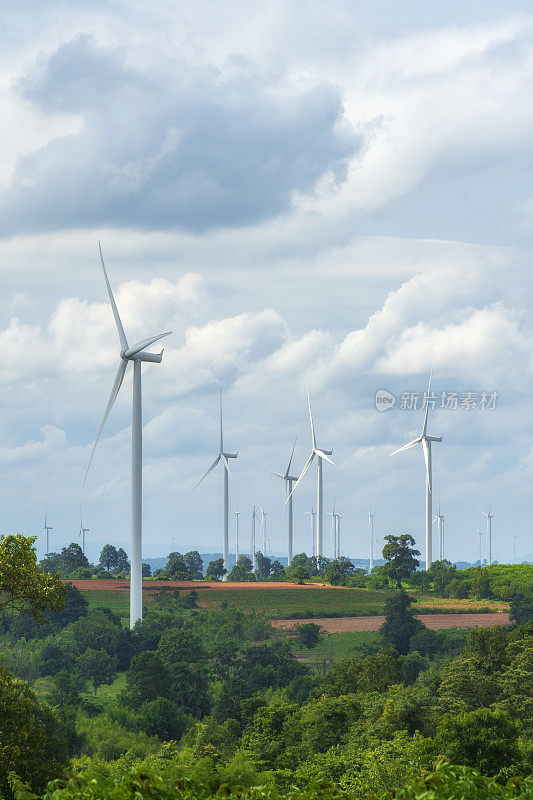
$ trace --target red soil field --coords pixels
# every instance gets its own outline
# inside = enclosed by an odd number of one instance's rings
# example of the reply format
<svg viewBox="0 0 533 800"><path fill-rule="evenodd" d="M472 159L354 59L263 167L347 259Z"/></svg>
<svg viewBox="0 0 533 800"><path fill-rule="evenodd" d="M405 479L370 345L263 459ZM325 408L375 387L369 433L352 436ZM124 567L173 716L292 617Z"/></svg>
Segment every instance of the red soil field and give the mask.
<svg viewBox="0 0 533 800"><path fill-rule="evenodd" d="M509 613L504 612L497 613L459 614L433 614L419 615L418 617L427 628L434 630L449 628L461 628L468 629L478 627L487 627L505 626L509 624ZM315 618L307 620L295 620L291 619L279 620L271 620L272 627L291 629L299 624L310 622L320 625L324 630L331 633L348 632L377 631L385 621L385 616L364 616L360 617L326 618Z"/></svg>
<svg viewBox="0 0 533 800"><path fill-rule="evenodd" d="M279 589L290 587L303 589L316 588L321 588L322 584L310 584L301 585L284 582L209 582L184 581L143 581L143 592L150 594L155 593L161 590L187 589L200 591L208 589L222 590L227 589L262 589L266 588ZM129 592L129 580L94 580L88 579L86 580L67 580L62 582L71 583L81 591L90 590L115 590L119 592Z"/></svg>

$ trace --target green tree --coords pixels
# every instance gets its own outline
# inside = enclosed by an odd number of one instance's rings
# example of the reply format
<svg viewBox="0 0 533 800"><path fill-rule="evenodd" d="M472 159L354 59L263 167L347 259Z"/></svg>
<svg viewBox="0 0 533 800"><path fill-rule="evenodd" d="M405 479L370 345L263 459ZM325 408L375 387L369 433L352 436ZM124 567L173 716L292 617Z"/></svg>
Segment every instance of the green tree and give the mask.
<svg viewBox="0 0 533 800"><path fill-rule="evenodd" d="M282 563L278 560L274 560L271 565L270 574L270 579L279 581L285 577L285 569Z"/></svg>
<svg viewBox="0 0 533 800"><path fill-rule="evenodd" d="M139 710L138 721L139 726L142 731L151 736L158 736L162 741L179 740L187 727L188 719L185 714L181 711L177 704L163 697L159 697L143 704Z"/></svg>
<svg viewBox="0 0 533 800"><path fill-rule="evenodd" d="M411 609L412 599L404 590L401 589L388 596L384 607L385 621L379 630L383 636L401 655L408 654L411 637L423 629L423 624L415 618Z"/></svg>
<svg viewBox="0 0 533 800"><path fill-rule="evenodd" d="M203 561L198 551L196 550L187 552L184 556L184 562L192 580L201 580L203 577Z"/></svg>
<svg viewBox="0 0 533 800"><path fill-rule="evenodd" d="M132 658L131 664L126 675L126 687L123 693L123 700L133 708L138 708L144 703L152 701L160 697L169 697L171 690L169 673L163 664L158 654L147 650Z"/></svg>
<svg viewBox="0 0 533 800"><path fill-rule="evenodd" d="M321 626L314 623L308 623L306 624L301 624L297 625L295 630L297 641L303 646L309 649L315 648L319 643L321 639L322 630Z"/></svg>
<svg viewBox="0 0 533 800"><path fill-rule="evenodd" d="M81 692L85 688L83 680L76 674L70 671L65 670L61 670L51 677L52 687L49 694L48 699L51 705L60 707L71 706L78 706L81 698Z"/></svg>
<svg viewBox="0 0 533 800"><path fill-rule="evenodd" d="M67 759L67 744L57 716L47 704L39 700L28 684L12 676L0 667L0 794L8 800L14 797L7 777L12 773L29 786L31 791L43 793L46 782L59 775Z"/></svg>
<svg viewBox="0 0 533 800"><path fill-rule="evenodd" d="M473 767L486 775L495 775L501 768L520 762L520 754L517 743L518 728L504 712L482 708L474 711L444 716L439 723L437 730L437 738L441 752L449 758L451 762Z"/></svg>
<svg viewBox="0 0 533 800"><path fill-rule="evenodd" d="M415 541L409 534L404 534L399 536L389 535L383 537L387 543L382 550L382 554L387 563L383 566L383 570L391 580L395 581L399 589L403 580L407 580L412 573L418 568L419 562L415 557L420 555L420 551L414 549Z"/></svg>
<svg viewBox="0 0 533 800"><path fill-rule="evenodd" d="M63 547L60 554L60 566L61 574L67 577L77 569L89 567L89 562L87 558L84 554L79 544L73 542L67 547Z"/></svg>
<svg viewBox="0 0 533 800"><path fill-rule="evenodd" d="M252 570L252 561L246 554L240 554L236 563L228 575L228 580L238 582L246 582L255 580L255 576Z"/></svg>
<svg viewBox="0 0 533 800"><path fill-rule="evenodd" d="M256 566L255 573L258 580L267 580L270 575L271 569L271 559L265 556L258 550L255 555Z"/></svg>
<svg viewBox="0 0 533 800"><path fill-rule="evenodd" d="M0 536L0 620L13 611L21 613L28 612L36 619L44 620L47 613L60 610L65 602L66 588L58 577L41 571L38 565L34 543L37 537L26 537L18 535Z"/></svg>
<svg viewBox="0 0 533 800"><path fill-rule="evenodd" d="M510 616L511 621L518 625L523 625L533 619L533 595L528 596L520 594L516 594L511 598L510 609L511 613Z"/></svg>
<svg viewBox="0 0 533 800"><path fill-rule="evenodd" d="M292 568L289 574L291 580L296 582L301 585L304 584L305 580L309 579L310 575L309 571L306 567L302 566L297 566Z"/></svg>
<svg viewBox="0 0 533 800"><path fill-rule="evenodd" d="M142 563L142 578L146 578L151 577L151 568L150 564L146 563Z"/></svg>
<svg viewBox="0 0 533 800"><path fill-rule="evenodd" d="M166 566L165 567L165 572L168 577L173 580L191 580L191 575L182 554L176 551L174 551L169 554Z"/></svg>
<svg viewBox="0 0 533 800"><path fill-rule="evenodd" d="M85 653L76 659L77 669L82 678L92 681L94 694L97 694L98 687L105 684L110 685L113 681L117 664L116 658L110 656L103 650L95 650L88 648Z"/></svg>
<svg viewBox="0 0 533 800"><path fill-rule="evenodd" d="M110 544L105 544L101 551L99 563L106 571L110 572L116 569L117 563L117 550L114 546Z"/></svg>
<svg viewBox="0 0 533 800"><path fill-rule="evenodd" d="M117 572L126 572L126 573L130 571L130 565L128 561L127 554L123 548L119 548L117 551L117 555L115 568Z"/></svg>
<svg viewBox="0 0 533 800"><path fill-rule="evenodd" d="M206 574L206 578L213 580L220 580L227 572L224 566L223 558L219 558L209 562L207 567Z"/></svg>

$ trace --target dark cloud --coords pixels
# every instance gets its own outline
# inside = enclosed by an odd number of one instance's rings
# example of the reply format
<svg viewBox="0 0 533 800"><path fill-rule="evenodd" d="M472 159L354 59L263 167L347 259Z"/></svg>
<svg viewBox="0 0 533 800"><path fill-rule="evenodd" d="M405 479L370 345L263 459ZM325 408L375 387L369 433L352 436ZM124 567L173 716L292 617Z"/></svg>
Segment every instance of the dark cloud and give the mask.
<svg viewBox="0 0 533 800"><path fill-rule="evenodd" d="M299 90L286 85L281 78L261 74L247 62L235 62L228 78L213 67L192 67L179 61L167 62L163 69L140 72L128 67L120 51L100 48L90 37L82 36L62 46L19 86L22 94L45 112L80 112L84 124L80 132L57 139L20 160L1 209L4 233L108 224L154 229L175 227L199 231L219 226L247 224L277 215L287 208L294 190L309 192L323 174L331 172L337 181L342 180L348 158L361 144L342 119L342 102L336 89L329 85Z"/></svg>

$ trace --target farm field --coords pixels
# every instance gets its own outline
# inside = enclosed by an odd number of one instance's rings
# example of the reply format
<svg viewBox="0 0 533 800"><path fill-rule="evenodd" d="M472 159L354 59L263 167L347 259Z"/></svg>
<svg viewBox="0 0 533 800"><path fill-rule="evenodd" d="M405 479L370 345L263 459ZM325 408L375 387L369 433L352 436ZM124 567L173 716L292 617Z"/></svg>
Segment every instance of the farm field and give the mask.
<svg viewBox="0 0 533 800"><path fill-rule="evenodd" d="M271 619L306 619L336 617L358 617L382 614L387 591L381 590L356 589L308 584L301 586L284 583L259 583L143 582L143 602L150 602L157 593L179 590L183 595L194 588L199 594L198 602L201 607L219 606L223 601L245 611L261 613ZM510 608L505 602L450 599L412 593L416 601L416 614L471 614L493 612L507 612ZM89 581L72 581L86 596L91 607L104 605L120 616L126 618L129 612L128 581Z"/></svg>
<svg viewBox="0 0 533 800"><path fill-rule="evenodd" d="M509 624L509 614L505 612L488 612L490 613L462 614L433 614L417 615L418 619L422 621L426 627L432 630L440 630L452 628L469 629L477 627L494 627L505 626ZM380 615L338 618L314 618L313 622L319 625L330 634L341 634L353 632L368 632L377 631L385 621L385 617ZM291 630L298 624L298 620L290 619L277 619L272 621L272 625L277 628Z"/></svg>

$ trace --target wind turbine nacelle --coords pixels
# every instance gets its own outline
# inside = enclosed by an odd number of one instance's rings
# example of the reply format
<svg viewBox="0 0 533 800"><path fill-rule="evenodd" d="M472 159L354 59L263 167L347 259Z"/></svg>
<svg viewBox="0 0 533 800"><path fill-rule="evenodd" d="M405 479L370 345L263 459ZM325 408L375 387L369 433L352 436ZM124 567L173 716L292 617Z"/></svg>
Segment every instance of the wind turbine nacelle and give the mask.
<svg viewBox="0 0 533 800"><path fill-rule="evenodd" d="M229 453L223 453L223 455L227 458L236 458L238 457L238 453L233 453L235 454Z"/></svg>
<svg viewBox="0 0 533 800"><path fill-rule="evenodd" d="M130 360L139 361L157 363L161 363L162 360L163 350L159 353L141 352L133 356Z"/></svg>

